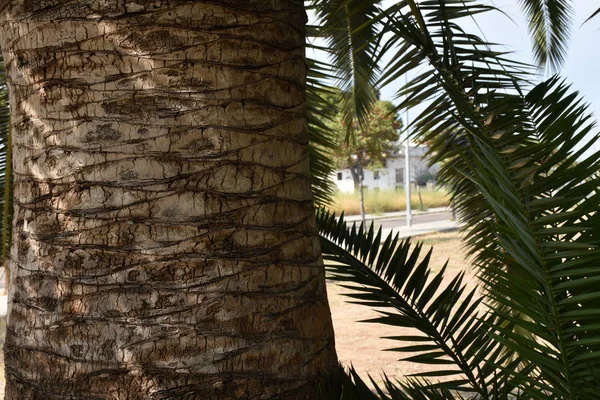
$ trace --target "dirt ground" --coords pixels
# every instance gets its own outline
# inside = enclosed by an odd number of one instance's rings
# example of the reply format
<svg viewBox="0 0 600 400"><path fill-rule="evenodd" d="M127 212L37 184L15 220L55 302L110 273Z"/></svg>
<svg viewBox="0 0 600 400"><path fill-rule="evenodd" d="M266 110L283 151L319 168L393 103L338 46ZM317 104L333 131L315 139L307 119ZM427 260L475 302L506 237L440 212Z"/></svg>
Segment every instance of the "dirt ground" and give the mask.
<svg viewBox="0 0 600 400"><path fill-rule="evenodd" d="M411 344L406 342L402 343L387 339L381 339L385 336L397 336L413 334L409 328L401 328L380 324L357 322L379 316L376 311L361 305L350 304L345 301L352 300L342 294L349 290L328 282L327 288L335 331L337 353L340 361L347 366L352 364L363 379L368 379L367 374L371 375L376 382L382 382L380 378L384 373L391 378L397 378L419 372L424 368L431 371L432 365L424 366L416 363L397 361L401 358L406 358L407 354L384 350L388 348ZM430 264L434 272L438 271L449 260L445 281L449 283L457 273L470 267L461 243L459 233L455 232L448 232L423 236L419 238L425 245L424 250L433 247L432 259ZM466 280L470 286L475 286L474 273L468 272ZM447 369L447 366L441 365L439 369Z"/></svg>
<svg viewBox="0 0 600 400"><path fill-rule="evenodd" d="M365 380L369 373L377 382L381 382L380 377L384 371L390 377L400 377L420 371L422 366L413 363L397 361L401 356L406 357L397 353L383 350L398 345L398 343L380 337L389 336L410 335L410 330L405 328L392 327L380 324L364 323L358 321L378 316L377 312L365 306L346 303L350 298L342 295L349 291L329 282L327 287L336 336L336 344L339 360L345 365L352 364ZM446 279L449 283L455 274L470 266L462 249L459 235L456 231L423 236L418 239L425 244L424 248L434 247L431 263L432 268L437 271L448 259L449 263ZM4 399L4 353L0 351L0 399ZM0 322L0 350L3 346L6 327L5 318L1 317ZM473 273L469 273L467 281L474 285Z"/></svg>

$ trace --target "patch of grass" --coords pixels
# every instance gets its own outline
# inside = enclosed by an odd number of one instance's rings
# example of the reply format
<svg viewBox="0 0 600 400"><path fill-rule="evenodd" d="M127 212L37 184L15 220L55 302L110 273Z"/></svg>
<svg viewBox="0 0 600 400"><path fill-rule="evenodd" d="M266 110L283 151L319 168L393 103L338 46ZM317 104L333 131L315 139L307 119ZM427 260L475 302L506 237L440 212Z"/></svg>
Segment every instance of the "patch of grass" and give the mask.
<svg viewBox="0 0 600 400"><path fill-rule="evenodd" d="M406 208L406 196L404 190L389 190L383 191L365 190L365 207L366 213L378 214L397 211L404 211ZM330 206L330 210L340 214L343 210L346 215L353 215L360 214L360 202L358 193L339 193L338 191L334 199L334 203ZM430 189L421 189L421 195L423 202L423 207L422 211L435 207L445 207L448 203L448 199L447 192L443 189L432 190ZM420 210L419 196L416 190L411 191L411 205L414 210Z"/></svg>
<svg viewBox="0 0 600 400"><path fill-rule="evenodd" d="M430 260L430 264L432 271L436 272L440 270L443 265L448 262L447 268L449 272L447 278L461 271L466 271L467 275L474 276L474 272L472 268L472 259L467 256L462 238L462 234L458 231L451 231L447 232L441 232L420 236L413 239L413 243L419 242L423 243L423 251L420 256L422 260L431 247L434 249ZM471 283L474 288L475 283L474 278Z"/></svg>
<svg viewBox="0 0 600 400"><path fill-rule="evenodd" d="M450 242L454 243L457 239L456 238L458 235L460 238L460 233L456 231L450 231L448 232L442 232L425 235L419 236L414 240L421 242L427 246L433 246L444 243ZM462 248L460 240L458 242Z"/></svg>

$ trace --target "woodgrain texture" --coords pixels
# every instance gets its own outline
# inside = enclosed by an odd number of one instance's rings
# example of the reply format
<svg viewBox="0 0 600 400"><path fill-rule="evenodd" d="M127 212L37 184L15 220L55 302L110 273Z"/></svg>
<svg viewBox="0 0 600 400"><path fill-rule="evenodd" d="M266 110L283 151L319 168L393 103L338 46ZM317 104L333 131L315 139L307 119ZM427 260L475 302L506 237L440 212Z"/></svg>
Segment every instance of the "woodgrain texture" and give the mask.
<svg viewBox="0 0 600 400"><path fill-rule="evenodd" d="M15 199L8 328L6 346L7 400L44 399L314 399L316 383L336 364L331 319L325 293L324 274L314 220L309 178L305 110L304 10L302 0L191 1L177 0L0 0L0 39L7 66L13 125Z"/></svg>

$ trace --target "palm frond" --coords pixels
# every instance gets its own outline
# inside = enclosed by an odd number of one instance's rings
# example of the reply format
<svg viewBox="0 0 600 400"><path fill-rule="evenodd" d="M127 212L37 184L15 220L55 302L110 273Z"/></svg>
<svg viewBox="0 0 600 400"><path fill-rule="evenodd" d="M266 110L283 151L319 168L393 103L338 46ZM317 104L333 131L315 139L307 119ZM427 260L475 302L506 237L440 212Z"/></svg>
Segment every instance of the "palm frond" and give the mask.
<svg viewBox="0 0 600 400"><path fill-rule="evenodd" d="M335 0L325 2L313 1L313 7L320 22L318 28L319 36L326 39L328 52L333 66L338 85L342 92L341 112L343 122L350 135L356 126L364 123L372 104L377 98L375 87L378 69L376 61L381 36L378 27L378 22L380 15L377 5L381 0Z"/></svg>
<svg viewBox="0 0 600 400"><path fill-rule="evenodd" d="M401 95L417 91L403 103L405 107L428 99L432 102L416 121L419 138L428 142L443 166L439 176L453 191L453 201L469 231L467 242L475 257L492 316L486 323L492 331L493 342L502 346L505 359L519 361L501 364L501 380L510 379L523 398L545 399L550 394L557 399L592 399L599 391L600 353L598 331L600 289L592 283L599 281L600 268L595 266L600 237L598 210L600 153L578 162L582 152L576 145L585 138L595 142L594 126L581 99L556 77L530 89L527 67L508 60L490 44L464 32L457 23L466 12L462 1L438 0L412 4L411 11L393 15L388 26L403 52L383 75L391 78L401 69L412 68L416 61L407 59L405 54L416 54L429 70L411 82Z"/></svg>
<svg viewBox="0 0 600 400"><path fill-rule="evenodd" d="M565 59L573 20L574 11L571 0L519 0L522 8L528 19L529 30L532 37L534 56L539 66L543 67L548 66L557 71Z"/></svg>
<svg viewBox="0 0 600 400"><path fill-rule="evenodd" d="M584 22L584 24L586 23L595 17L599 14L600 14L600 8L599 8L591 14Z"/></svg>
<svg viewBox="0 0 600 400"><path fill-rule="evenodd" d="M331 104L326 100L326 96L338 94L329 83L332 77L330 73L331 69L329 65L310 58L306 61L308 65L306 93L307 97L307 110L309 145L309 155L312 184L313 199L316 206L325 206L329 204L335 191L335 185L331 177L335 167L331 153L336 145L335 138L336 134L326 122L336 119L338 109L331 109Z"/></svg>
<svg viewBox="0 0 600 400"><path fill-rule="evenodd" d="M471 123L485 125L488 115L496 112L491 104L502 104L507 115L511 115L515 121L523 121L522 98L519 93L529 87L527 79L532 70L530 66L508 60L506 52L494 50L494 45L463 30L458 23L465 16L494 11L494 7L484 6L472 1L450 0L428 1L420 6L413 1L410 13L400 11L390 16L386 29L391 33L390 46L398 48L393 61L386 67L382 76L384 84L411 70L422 70L398 92L398 96L404 98L399 108L409 108L423 103L430 104L413 120L412 127L416 139L428 145L432 163L439 163L441 167L438 175L440 183L450 188L452 193L451 202L462 220L472 231L472 239L486 244L490 242L493 229L484 229L491 214L478 189L468 177L456 172L468 169L471 147L469 136L471 127L465 128L465 124ZM517 135L504 135L504 145L508 147L522 138ZM460 109L456 102L467 104Z"/></svg>
<svg viewBox="0 0 600 400"><path fill-rule="evenodd" d="M342 283L344 287L356 291L347 294L355 303L377 308L382 316L365 322L377 322L394 326L415 328L419 332L411 336L394 336L387 339L402 342L413 342L389 350L413 354L403 359L419 363L444 365L444 370L432 375L425 373L415 375L419 380L410 380L413 384L417 382L424 393L443 396L446 392L455 391L475 394L480 398L489 398L489 384L497 367L504 361L497 345L490 341L487 320L477 313L481 302L474 290L468 291L463 281L463 274L459 274L444 288L442 282L446 272L444 267L434 275L429 265L431 250L421 257L423 250L421 244L412 245L410 240L400 241L398 236L389 235L382 244L381 230L375 232L372 223L369 229L363 225L347 227L344 219L322 210L318 212L317 221L326 267L329 274L328 279ZM430 381L434 377L445 379L441 382ZM388 391L395 386L389 382Z"/></svg>
<svg viewBox="0 0 600 400"><path fill-rule="evenodd" d="M369 388L367 384L358 374L352 366L346 371L341 365L329 375L329 380L319 387L320 399L325 400L383 400L383 397L379 397Z"/></svg>

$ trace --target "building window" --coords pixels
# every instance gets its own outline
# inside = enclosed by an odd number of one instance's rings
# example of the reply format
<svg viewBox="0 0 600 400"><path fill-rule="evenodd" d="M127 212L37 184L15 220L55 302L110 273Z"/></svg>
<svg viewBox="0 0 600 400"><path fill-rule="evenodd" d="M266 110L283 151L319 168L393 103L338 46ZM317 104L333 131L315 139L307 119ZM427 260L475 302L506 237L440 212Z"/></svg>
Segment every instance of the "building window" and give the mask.
<svg viewBox="0 0 600 400"><path fill-rule="evenodd" d="M343 175L342 172L338 172L337 175L337 179L338 181L343 179Z"/></svg>
<svg viewBox="0 0 600 400"><path fill-rule="evenodd" d="M372 179L376 180L379 180L380 178L380 171L374 171L374 178Z"/></svg>
<svg viewBox="0 0 600 400"><path fill-rule="evenodd" d="M398 184L404 183L404 169L402 168L397 168L395 171L396 179L395 181L397 185Z"/></svg>

